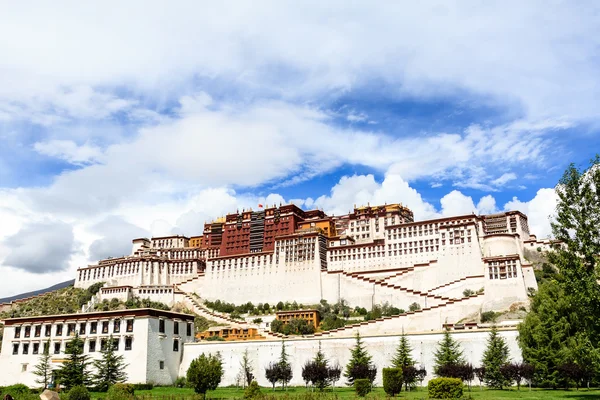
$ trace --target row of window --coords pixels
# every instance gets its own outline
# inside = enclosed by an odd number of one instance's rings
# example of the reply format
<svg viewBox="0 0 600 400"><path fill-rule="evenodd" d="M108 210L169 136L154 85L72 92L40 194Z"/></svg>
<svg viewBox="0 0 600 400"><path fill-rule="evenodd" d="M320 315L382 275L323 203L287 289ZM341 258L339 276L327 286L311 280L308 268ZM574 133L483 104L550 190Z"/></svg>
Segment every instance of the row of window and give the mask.
<svg viewBox="0 0 600 400"><path fill-rule="evenodd" d="M121 319L114 319L113 324L112 333L120 333L121 329ZM74 322L69 324L67 324L66 335L70 336L75 333L77 326ZM101 333L105 334L109 333L110 321L102 321L101 326ZM94 334L98 333L98 322L89 322L89 333ZM125 328L126 332L133 332L134 319L127 319ZM41 337L42 325L35 325L33 328L33 337ZM55 336L62 336L63 334L64 324L57 324L55 327ZM79 324L79 334L84 335L87 331L88 323L84 322ZM23 337L27 338L31 336L32 326L25 326L23 330ZM44 337L51 337L51 329L52 325L43 325L44 331ZM21 338L22 327L18 326L14 328L14 338Z"/></svg>
<svg viewBox="0 0 600 400"><path fill-rule="evenodd" d="M35 355L40 354L40 343L13 343L13 355L18 355L20 350L22 355L28 355L31 347L31 354ZM93 339L88 341L88 352L92 353L97 351L97 340ZM132 350L133 337L125 337L124 344L124 350L128 351ZM63 350L61 342L53 342L53 354L60 354ZM100 339L100 350L103 351L106 349L108 343L108 339ZM114 350L119 351L120 339L113 339ZM42 353L50 352L49 349L49 343L43 343L43 348ZM174 351L179 351L175 349L175 344L174 347ZM178 343L177 348L178 350Z"/></svg>

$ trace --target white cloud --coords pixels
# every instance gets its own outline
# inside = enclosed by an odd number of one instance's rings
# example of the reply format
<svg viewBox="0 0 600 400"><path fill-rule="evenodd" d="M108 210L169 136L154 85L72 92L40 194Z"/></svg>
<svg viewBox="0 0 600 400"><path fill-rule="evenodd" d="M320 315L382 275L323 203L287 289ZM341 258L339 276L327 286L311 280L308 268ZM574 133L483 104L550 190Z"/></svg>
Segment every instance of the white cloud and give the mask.
<svg viewBox="0 0 600 400"><path fill-rule="evenodd" d="M34 145L34 149L39 153L47 156L61 159L73 164L82 165L96 162L101 159L102 155L101 149L93 145L89 144L77 145L74 141L68 140L52 140L44 142L36 142Z"/></svg>
<svg viewBox="0 0 600 400"><path fill-rule="evenodd" d="M509 182L517 179L517 177L515 173L504 173L504 174L497 178L491 181L491 184L495 186L503 186L507 183Z"/></svg>

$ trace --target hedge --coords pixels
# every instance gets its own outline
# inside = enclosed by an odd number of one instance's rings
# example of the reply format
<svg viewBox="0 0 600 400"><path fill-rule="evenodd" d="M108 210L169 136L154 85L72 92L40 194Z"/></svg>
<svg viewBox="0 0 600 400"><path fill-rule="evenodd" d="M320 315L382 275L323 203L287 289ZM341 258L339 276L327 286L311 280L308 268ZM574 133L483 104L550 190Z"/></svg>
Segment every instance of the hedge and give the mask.
<svg viewBox="0 0 600 400"><path fill-rule="evenodd" d="M460 379L456 378L449 378L441 377L430 380L428 384L428 393L430 398L449 399L454 399L462 397L463 393L463 383Z"/></svg>
<svg viewBox="0 0 600 400"><path fill-rule="evenodd" d="M403 384L403 374L401 368L383 368L382 372L383 380L383 387L385 392L390 396L394 396L400 392L402 388Z"/></svg>
<svg viewBox="0 0 600 400"><path fill-rule="evenodd" d="M361 397L365 397L371 390L371 381L368 379L355 379L354 383L354 387L357 395Z"/></svg>

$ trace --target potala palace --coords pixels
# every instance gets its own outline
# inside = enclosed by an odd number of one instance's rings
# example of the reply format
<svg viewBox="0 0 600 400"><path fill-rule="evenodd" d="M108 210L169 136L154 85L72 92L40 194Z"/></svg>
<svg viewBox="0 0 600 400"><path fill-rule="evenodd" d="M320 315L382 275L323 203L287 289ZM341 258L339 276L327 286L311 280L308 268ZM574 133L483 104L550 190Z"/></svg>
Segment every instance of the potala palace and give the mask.
<svg viewBox="0 0 600 400"><path fill-rule="evenodd" d="M106 259L77 270L75 285L83 289L101 281L106 283L80 314L51 320L74 326L91 320L113 324L129 319L127 311L113 315L91 312L94 304L105 299L141 297L173 305L180 303L197 314L231 326L258 330L263 340L236 342L196 342L183 332L184 328L163 327L162 342L152 339L163 319L184 324L189 320L185 315L148 313L138 316L146 322L134 326L144 332L133 338L133 347L142 346L147 363L134 363L136 380L170 383L184 374L192 359L207 351L220 351L224 358L226 372L223 384L234 383L242 351L249 349L258 372L280 351L282 336L271 333L265 325L254 325L251 319L236 322L227 316L209 311L203 304L204 300L220 300L236 304L292 302L313 306L323 299L331 303L344 299L351 307L359 306L369 309L374 305L388 303L407 310L410 304L419 303L420 310L359 323L330 331L320 331L307 337L288 338L292 357L298 357L297 368L312 355L320 339L325 352L343 362L355 332L359 331L382 368L388 355L392 352L400 332L409 332L416 359L429 368L434 346L442 327L455 324L488 310L501 311L517 306L527 306L529 290L537 288L533 267L524 257L525 249L548 249L548 242L539 241L529 231L527 216L517 211L488 215L465 215L415 222L413 212L400 204L356 207L348 215L330 216L319 210L305 211L293 205L276 206L233 213L205 225L201 236L176 236L133 239L131 255ZM36 321L7 320L0 364L32 356L18 351L24 336L10 338L13 327L35 329ZM476 365L485 346L486 331L473 329L456 333ZM514 360L520 358L514 327L501 332L509 342ZM25 379L27 372L19 370L11 379ZM124 333L122 349L132 344ZM293 384L301 379L299 370L294 372ZM259 372L259 384L269 384ZM466 288L476 294L464 297ZM159 365L169 371L162 373ZM172 357L176 347L178 356Z"/></svg>

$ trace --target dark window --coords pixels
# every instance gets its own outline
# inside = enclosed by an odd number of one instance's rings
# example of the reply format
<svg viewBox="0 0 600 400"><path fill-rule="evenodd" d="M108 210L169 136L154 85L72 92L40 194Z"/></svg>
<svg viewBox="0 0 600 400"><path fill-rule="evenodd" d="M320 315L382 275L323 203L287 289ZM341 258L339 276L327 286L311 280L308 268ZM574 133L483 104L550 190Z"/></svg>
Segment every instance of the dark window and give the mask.
<svg viewBox="0 0 600 400"><path fill-rule="evenodd" d="M118 351L119 349L119 339L113 339L113 347L114 351Z"/></svg>
<svg viewBox="0 0 600 400"><path fill-rule="evenodd" d="M72 336L70 335L74 334L76 325L74 324L68 324L67 327L67 336Z"/></svg>
<svg viewBox="0 0 600 400"><path fill-rule="evenodd" d="M165 333L165 321L162 319L160 319L159 322L159 332L161 333Z"/></svg>
<svg viewBox="0 0 600 400"><path fill-rule="evenodd" d="M39 352L39 343L34 343L33 345L32 354L38 354Z"/></svg>
<svg viewBox="0 0 600 400"><path fill-rule="evenodd" d="M40 337L41 335L41 325L38 325L34 327L34 336L36 337Z"/></svg>
<svg viewBox="0 0 600 400"><path fill-rule="evenodd" d="M43 346L43 350L44 354L50 353L49 352L49 344L47 341Z"/></svg>
<svg viewBox="0 0 600 400"><path fill-rule="evenodd" d="M179 333L179 323L178 321L174 321L174 329L173 333L176 335L180 334Z"/></svg>
<svg viewBox="0 0 600 400"><path fill-rule="evenodd" d="M14 336L16 338L20 338L21 334L21 327L15 327Z"/></svg>
<svg viewBox="0 0 600 400"><path fill-rule="evenodd" d="M85 334L86 332L86 323L80 323L80 327L79 332L81 334Z"/></svg>
<svg viewBox="0 0 600 400"><path fill-rule="evenodd" d="M119 319L115 319L114 321L113 332L115 333L119 333L120 331L121 320Z"/></svg>
<svg viewBox="0 0 600 400"><path fill-rule="evenodd" d="M60 343L55 343L54 346L54 354L58 354L60 353L60 349L61 345Z"/></svg>
<svg viewBox="0 0 600 400"><path fill-rule="evenodd" d="M62 336L63 326L64 325L60 324L56 326L56 336Z"/></svg>
<svg viewBox="0 0 600 400"><path fill-rule="evenodd" d="M31 326L26 326L25 328L25 332L24 336L26 337L30 337L31 331Z"/></svg>
<svg viewBox="0 0 600 400"><path fill-rule="evenodd" d="M179 340L175 339L173 342L173 350L174 352L178 352L179 348Z"/></svg>
<svg viewBox="0 0 600 400"><path fill-rule="evenodd" d="M133 328L134 320L132 319L130 319L126 321L126 331L129 332L133 332Z"/></svg>
<svg viewBox="0 0 600 400"><path fill-rule="evenodd" d="M191 336L192 336L192 325L191 323L187 323L186 334L188 337Z"/></svg>
<svg viewBox="0 0 600 400"><path fill-rule="evenodd" d="M105 351L107 346L107 341L106 339L102 339L101 342L100 349L101 351Z"/></svg>
<svg viewBox="0 0 600 400"><path fill-rule="evenodd" d="M102 333L104 334L108 333L109 326L109 322L107 321L103 321L102 324Z"/></svg>
<svg viewBox="0 0 600 400"><path fill-rule="evenodd" d="M28 354L29 350L29 345L28 343L24 343L23 346L23 354Z"/></svg>
<svg viewBox="0 0 600 400"><path fill-rule="evenodd" d="M45 328L45 335L46 337L50 337L51 335L51 325L46 325Z"/></svg>
<svg viewBox="0 0 600 400"><path fill-rule="evenodd" d="M96 341L94 340L90 340L89 343L89 352L95 352L96 350Z"/></svg>
<svg viewBox="0 0 600 400"><path fill-rule="evenodd" d="M159 361L159 369L163 370L164 368L164 361Z"/></svg>
<svg viewBox="0 0 600 400"><path fill-rule="evenodd" d="M13 343L13 355L17 355L18 354L19 344L15 343L14 345Z"/></svg>
<svg viewBox="0 0 600 400"><path fill-rule="evenodd" d="M130 337L126 337L125 340L125 350L131 350L132 348L132 338Z"/></svg>
<svg viewBox="0 0 600 400"><path fill-rule="evenodd" d="M92 334L96 334L97 332L97 322L91 322L91 326L90 333Z"/></svg>

